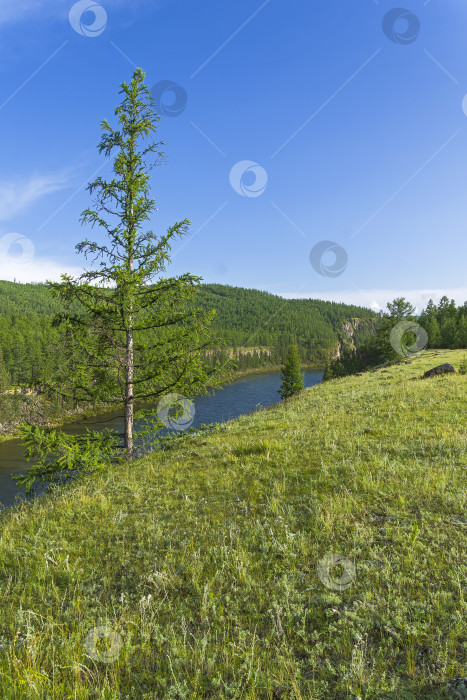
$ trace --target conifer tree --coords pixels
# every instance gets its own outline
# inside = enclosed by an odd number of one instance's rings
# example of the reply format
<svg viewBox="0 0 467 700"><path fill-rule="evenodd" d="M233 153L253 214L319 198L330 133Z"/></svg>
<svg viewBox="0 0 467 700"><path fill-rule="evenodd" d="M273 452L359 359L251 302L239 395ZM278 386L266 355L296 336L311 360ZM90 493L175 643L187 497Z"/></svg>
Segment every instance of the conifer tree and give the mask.
<svg viewBox="0 0 467 700"><path fill-rule="evenodd" d="M300 369L300 361L297 344L295 341L289 348L287 352L281 374L282 380L280 393L283 400L304 389L304 376Z"/></svg>
<svg viewBox="0 0 467 700"><path fill-rule="evenodd" d="M3 359L3 354L1 346L0 349L0 394L3 394L7 390L10 385L11 381Z"/></svg>
<svg viewBox="0 0 467 700"><path fill-rule="evenodd" d="M427 333L429 341L429 348L439 348L441 341L441 333L438 322L435 316L426 321L422 321L421 324L425 329Z"/></svg>
<svg viewBox="0 0 467 700"><path fill-rule="evenodd" d="M94 243L86 239L76 246L78 252L100 264L75 278L62 274L62 282L51 285L55 295L65 302L67 311L56 319L64 330L63 341L73 359L56 379L75 402L124 403L124 446L127 459L134 457L135 401L155 401L166 394L178 393L189 396L207 392L207 386L220 386L222 379L219 368L208 369L204 357L210 342L209 326L214 312L195 308L195 294L200 278L190 273L168 278L161 277L170 261L170 248L175 239L187 234L190 221L184 219L171 226L165 234L158 236L147 228L156 208L150 186L150 172L163 156L161 143L153 140L159 118L156 114L151 94L144 81L145 73L137 68L130 83L121 85L122 100L115 112L118 124L114 127L105 120L101 122L102 136L98 149L105 157L113 159L113 177L107 181L99 177L88 185L88 191L95 196L94 206L82 213L82 223L96 227L102 235Z"/></svg>
<svg viewBox="0 0 467 700"><path fill-rule="evenodd" d="M461 315L459 320L457 334L457 348L467 348L467 315Z"/></svg>
<svg viewBox="0 0 467 700"><path fill-rule="evenodd" d="M456 347L457 334L457 328L455 320L453 318L447 317L441 326L440 330L441 340L441 347L447 349Z"/></svg>
<svg viewBox="0 0 467 700"><path fill-rule="evenodd" d="M391 302L387 302L387 308L388 310L387 315L397 323L401 321L414 318L415 309L412 304L403 297L398 297L400 298L396 298Z"/></svg>

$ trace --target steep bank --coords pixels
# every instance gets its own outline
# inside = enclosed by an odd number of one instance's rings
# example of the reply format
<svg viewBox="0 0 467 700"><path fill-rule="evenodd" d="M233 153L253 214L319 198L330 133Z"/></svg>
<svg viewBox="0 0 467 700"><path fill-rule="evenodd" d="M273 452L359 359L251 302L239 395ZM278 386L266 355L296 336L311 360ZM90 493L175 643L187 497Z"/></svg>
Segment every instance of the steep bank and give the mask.
<svg viewBox="0 0 467 700"><path fill-rule="evenodd" d="M339 339L337 345L330 351L329 360L339 360L346 351L353 351L370 337L376 335L377 321L375 318L354 318L343 322L339 334Z"/></svg>
<svg viewBox="0 0 467 700"><path fill-rule="evenodd" d="M466 492L467 439L465 428L467 377L456 374L420 381L423 371L447 361L458 367L465 351L429 351L413 362L322 384L283 404L231 422L215 434L181 444L176 449L106 473L55 496L40 500L3 516L0 546L0 589L2 593L0 681L1 697L22 698L268 698L442 698L445 681L465 674ZM338 555L343 569L330 566Z"/></svg>
<svg viewBox="0 0 467 700"><path fill-rule="evenodd" d="M114 407L104 404L94 407L80 406L73 410L62 405L53 405L45 400L44 396L31 390L27 393L20 392L16 395L3 397L1 406L0 427L0 443L18 436L19 426L25 421L39 427L58 427L78 419L91 417Z"/></svg>

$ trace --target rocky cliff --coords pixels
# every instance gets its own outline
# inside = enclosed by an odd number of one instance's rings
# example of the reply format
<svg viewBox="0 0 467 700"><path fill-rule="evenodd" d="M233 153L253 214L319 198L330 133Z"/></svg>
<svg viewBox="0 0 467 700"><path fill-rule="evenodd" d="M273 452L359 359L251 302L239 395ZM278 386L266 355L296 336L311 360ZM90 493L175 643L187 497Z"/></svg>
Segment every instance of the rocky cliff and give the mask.
<svg viewBox="0 0 467 700"><path fill-rule="evenodd" d="M339 341L336 345L330 352L329 361L340 359L344 351L349 350L353 350L364 342L367 338L376 334L376 325L377 319L361 319L357 318L348 320L343 322L341 331L339 334Z"/></svg>

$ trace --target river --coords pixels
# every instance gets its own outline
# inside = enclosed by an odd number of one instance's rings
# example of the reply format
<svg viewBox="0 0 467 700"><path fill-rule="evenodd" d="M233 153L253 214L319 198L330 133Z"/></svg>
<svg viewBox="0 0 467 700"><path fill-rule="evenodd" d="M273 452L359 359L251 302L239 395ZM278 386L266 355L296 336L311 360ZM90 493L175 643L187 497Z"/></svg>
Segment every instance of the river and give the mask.
<svg viewBox="0 0 467 700"><path fill-rule="evenodd" d="M281 383L280 372L274 371L264 373L252 374L237 378L230 384L210 395L194 398L195 412L193 427L198 427L203 424L220 423L251 412L262 407L268 407L279 400L278 391ZM25 498L25 491L17 486L10 475L24 472L28 464L24 455L25 451L19 440L14 439L0 443L0 504L5 507ZM123 428L121 413L109 412L92 418L67 424L63 429L68 434L82 434L86 429L113 428L121 432ZM322 371L305 371L305 387L310 387L319 383L323 375Z"/></svg>

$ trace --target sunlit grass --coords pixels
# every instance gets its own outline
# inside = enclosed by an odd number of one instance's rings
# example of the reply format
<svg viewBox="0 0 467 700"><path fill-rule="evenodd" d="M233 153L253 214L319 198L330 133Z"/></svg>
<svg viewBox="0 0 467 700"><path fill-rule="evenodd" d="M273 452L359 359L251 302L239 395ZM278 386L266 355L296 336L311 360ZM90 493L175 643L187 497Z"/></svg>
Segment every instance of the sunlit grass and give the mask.
<svg viewBox="0 0 467 700"><path fill-rule="evenodd" d="M466 594L467 375L446 375L421 381L424 370L448 360L458 367L466 351L430 351L411 362L313 387L285 403L231 422L217 433L192 439L169 451L123 467L3 515L0 548L1 625L0 632L0 696L4 698L252 698L256 699L443 698L447 679L467 675ZM345 557L325 578L318 566L329 554Z"/></svg>

